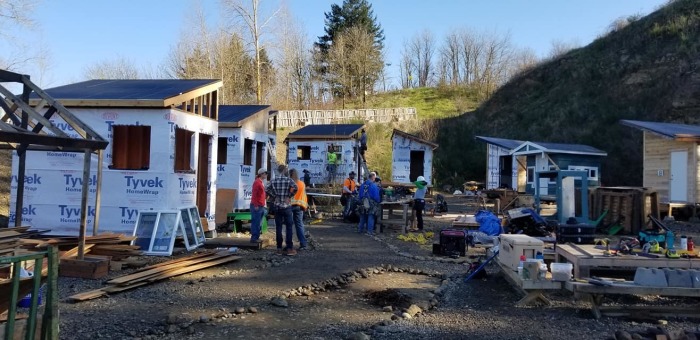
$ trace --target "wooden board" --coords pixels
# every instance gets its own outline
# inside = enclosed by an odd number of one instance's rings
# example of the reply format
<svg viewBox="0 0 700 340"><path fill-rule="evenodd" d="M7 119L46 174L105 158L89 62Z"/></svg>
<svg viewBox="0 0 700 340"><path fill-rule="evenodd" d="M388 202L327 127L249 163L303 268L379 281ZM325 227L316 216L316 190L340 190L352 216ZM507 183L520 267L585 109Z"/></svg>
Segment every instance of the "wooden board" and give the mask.
<svg viewBox="0 0 700 340"><path fill-rule="evenodd" d="M217 189L216 194L215 223L219 225L227 222L227 214L233 211L236 198L237 189Z"/></svg>

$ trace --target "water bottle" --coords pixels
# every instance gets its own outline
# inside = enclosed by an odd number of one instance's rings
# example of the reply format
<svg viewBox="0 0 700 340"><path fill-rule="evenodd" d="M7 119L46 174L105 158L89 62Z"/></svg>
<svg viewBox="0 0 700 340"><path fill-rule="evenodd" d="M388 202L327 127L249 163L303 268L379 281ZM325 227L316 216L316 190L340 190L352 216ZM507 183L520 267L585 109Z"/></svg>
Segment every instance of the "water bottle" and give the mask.
<svg viewBox="0 0 700 340"><path fill-rule="evenodd" d="M680 249L686 251L688 250L688 238L685 236L683 234L680 238Z"/></svg>
<svg viewBox="0 0 700 340"><path fill-rule="evenodd" d="M694 244L693 239L692 237L688 237L687 244L687 249L688 251L693 252L694 250Z"/></svg>

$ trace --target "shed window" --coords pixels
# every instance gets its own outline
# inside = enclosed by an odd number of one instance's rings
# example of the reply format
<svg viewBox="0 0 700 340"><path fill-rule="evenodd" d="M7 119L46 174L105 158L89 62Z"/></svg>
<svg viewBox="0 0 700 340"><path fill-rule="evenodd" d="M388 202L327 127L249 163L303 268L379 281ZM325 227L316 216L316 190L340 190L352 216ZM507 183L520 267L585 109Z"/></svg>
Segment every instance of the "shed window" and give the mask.
<svg viewBox="0 0 700 340"><path fill-rule="evenodd" d="M219 137L218 139L217 152L217 164L227 164L227 142L228 138L226 137Z"/></svg>
<svg viewBox="0 0 700 340"><path fill-rule="evenodd" d="M311 158L311 146L297 146L297 159L300 160L310 160Z"/></svg>
<svg viewBox="0 0 700 340"><path fill-rule="evenodd" d="M253 165L252 163L253 143L254 141L248 138L244 139L244 152L243 165Z"/></svg>
<svg viewBox="0 0 700 340"><path fill-rule="evenodd" d="M527 183L530 184L534 183L535 173L535 167L527 167Z"/></svg>
<svg viewBox="0 0 700 340"><path fill-rule="evenodd" d="M598 168L599 167L583 166L570 166L569 165L568 170L587 171L588 173L588 180L590 180L597 181L599 177Z"/></svg>
<svg viewBox="0 0 700 340"><path fill-rule="evenodd" d="M150 166L150 153L151 131L151 126L137 125L112 125L112 160L111 169L128 170L148 170Z"/></svg>
<svg viewBox="0 0 700 340"><path fill-rule="evenodd" d="M194 132L179 128L175 128L175 158L174 171L192 171L192 163L193 155L192 148L194 136Z"/></svg>

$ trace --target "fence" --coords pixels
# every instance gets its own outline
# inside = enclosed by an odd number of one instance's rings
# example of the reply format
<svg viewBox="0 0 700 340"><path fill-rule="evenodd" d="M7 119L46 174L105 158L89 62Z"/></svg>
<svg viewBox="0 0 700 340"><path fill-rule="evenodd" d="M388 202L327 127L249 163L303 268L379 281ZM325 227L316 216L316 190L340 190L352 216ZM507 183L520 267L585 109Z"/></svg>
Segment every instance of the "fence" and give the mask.
<svg viewBox="0 0 700 340"><path fill-rule="evenodd" d="M58 299L57 295L58 259L57 247L49 247L48 251L16 256L0 257L0 266L10 266L12 270L12 278L2 283L4 292L9 285L9 294L4 294L0 299L0 311L7 311L7 319L4 327L0 327L0 338L7 339L20 339L20 333L24 333L24 339L34 339L51 340L58 339ZM17 321L17 306L19 299L31 293L31 299L28 317L21 328ZM35 337L37 328L37 316L39 308L39 299L42 280L46 271L46 288L44 312L41 318L41 327L39 337ZM22 264L26 261L34 261L34 274L32 278L21 278ZM43 271L43 261L46 257L48 262L47 270Z"/></svg>
<svg viewBox="0 0 700 340"><path fill-rule="evenodd" d="M308 125L334 124L358 120L381 123L417 119L416 108L393 108L371 109L324 110L299 110L277 111L277 127L296 127Z"/></svg>

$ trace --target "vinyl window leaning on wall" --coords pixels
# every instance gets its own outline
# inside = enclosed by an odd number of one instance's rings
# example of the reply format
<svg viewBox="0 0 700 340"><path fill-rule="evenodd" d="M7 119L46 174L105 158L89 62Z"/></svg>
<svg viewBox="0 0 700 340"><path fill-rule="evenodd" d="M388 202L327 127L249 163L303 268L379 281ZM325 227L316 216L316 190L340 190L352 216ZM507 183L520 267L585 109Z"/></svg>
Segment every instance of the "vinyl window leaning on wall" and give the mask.
<svg viewBox="0 0 700 340"><path fill-rule="evenodd" d="M142 125L113 125L112 128L113 133L111 145L112 149L112 163L109 168L123 170L148 170L150 166L150 155L151 127Z"/></svg>
<svg viewBox="0 0 700 340"><path fill-rule="evenodd" d="M194 132L179 128L175 128L175 159L174 170L181 172L189 172L193 171L192 166L193 155L192 146L194 143Z"/></svg>

